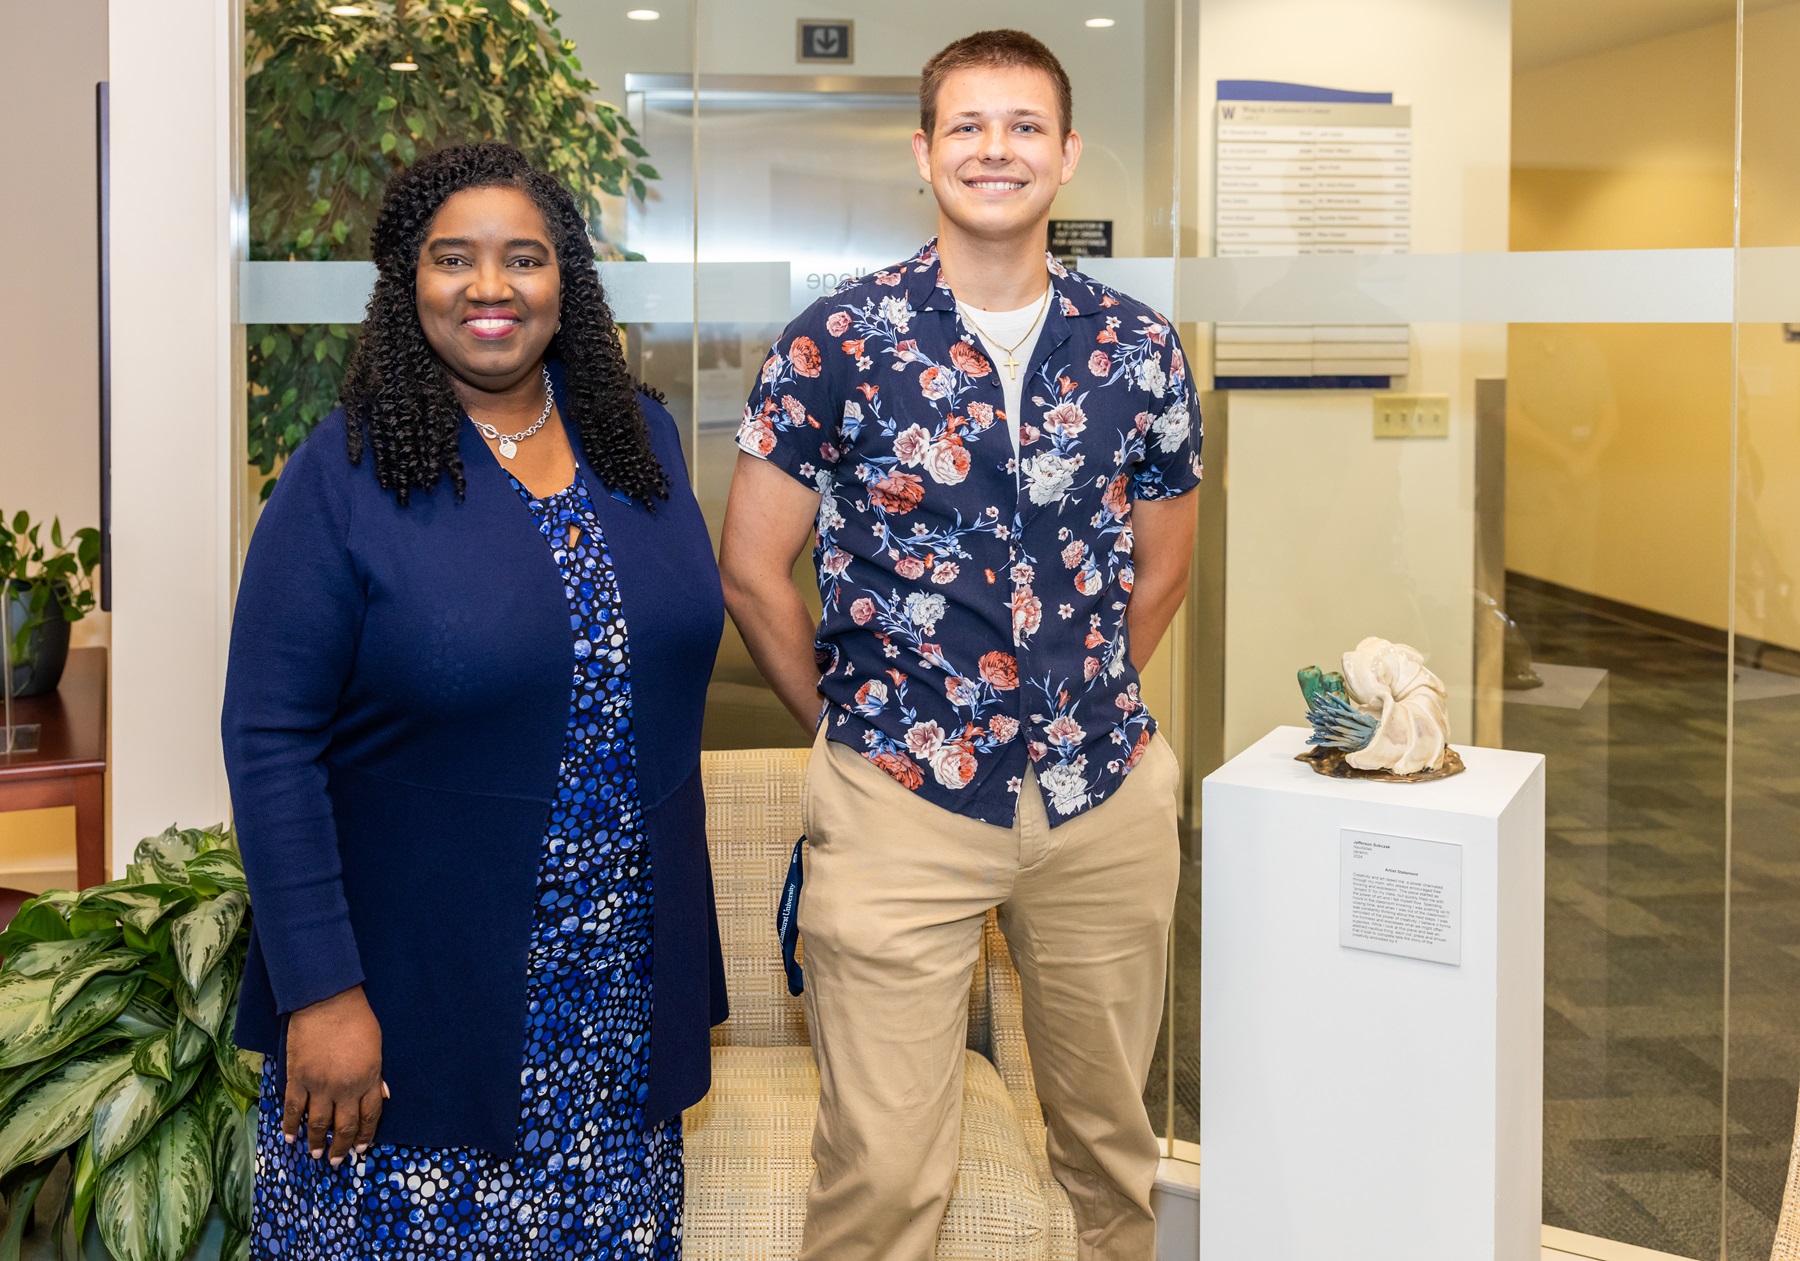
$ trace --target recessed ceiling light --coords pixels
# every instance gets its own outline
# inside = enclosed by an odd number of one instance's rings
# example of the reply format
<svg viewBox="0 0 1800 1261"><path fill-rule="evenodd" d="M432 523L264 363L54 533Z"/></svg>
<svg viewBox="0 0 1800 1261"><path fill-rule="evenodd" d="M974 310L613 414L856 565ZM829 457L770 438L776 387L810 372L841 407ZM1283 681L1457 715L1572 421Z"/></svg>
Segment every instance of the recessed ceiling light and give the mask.
<svg viewBox="0 0 1800 1261"><path fill-rule="evenodd" d="M403 71L407 72L416 71L420 68L418 63L410 59L397 61L390 64L389 69L396 71Z"/></svg>
<svg viewBox="0 0 1800 1261"><path fill-rule="evenodd" d="M629 19L637 21L653 21L660 18L660 12L650 9L633 9L626 12L625 16Z"/></svg>
<svg viewBox="0 0 1800 1261"><path fill-rule="evenodd" d="M1085 25L1090 28L1109 28L1116 24L1114 19L1103 17L1090 18L1086 20Z"/></svg>
<svg viewBox="0 0 1800 1261"><path fill-rule="evenodd" d="M362 6L353 4L331 5L327 11L334 16L355 18L366 16L366 10Z"/></svg>

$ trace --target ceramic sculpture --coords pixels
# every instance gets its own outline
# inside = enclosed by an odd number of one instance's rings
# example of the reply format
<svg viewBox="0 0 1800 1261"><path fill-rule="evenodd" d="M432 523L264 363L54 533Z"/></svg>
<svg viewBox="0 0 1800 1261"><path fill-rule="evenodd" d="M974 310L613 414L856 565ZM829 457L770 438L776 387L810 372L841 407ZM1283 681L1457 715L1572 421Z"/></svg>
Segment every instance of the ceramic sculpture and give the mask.
<svg viewBox="0 0 1800 1261"><path fill-rule="evenodd" d="M1372 778L1408 782L1442 778L1464 770L1460 756L1450 747L1445 684L1425 666L1422 654L1410 646L1371 636L1343 656L1343 673L1324 672L1312 665L1298 672L1313 731L1307 742L1316 747L1299 757L1320 773L1336 777Z"/></svg>

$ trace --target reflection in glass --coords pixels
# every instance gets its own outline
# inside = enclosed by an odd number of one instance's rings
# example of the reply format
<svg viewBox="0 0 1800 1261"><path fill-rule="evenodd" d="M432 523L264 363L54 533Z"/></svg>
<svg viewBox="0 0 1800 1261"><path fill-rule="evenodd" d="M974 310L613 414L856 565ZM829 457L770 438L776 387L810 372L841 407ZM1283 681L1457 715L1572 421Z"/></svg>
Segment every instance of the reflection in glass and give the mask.
<svg viewBox="0 0 1800 1261"><path fill-rule="evenodd" d="M1735 431L1731 608L1735 643L1731 720L1729 965L1730 969L1727 1174L1732 1196L1725 1223L1730 1256L1767 1256L1786 1178L1800 1078L1800 785L1795 775L1793 750L1800 745L1800 512L1800 292L1790 272L1800 248L1800 146L1796 146L1794 59L1800 55L1800 6L1752 6L1744 21L1742 64L1742 244Z"/></svg>
<svg viewBox="0 0 1800 1261"><path fill-rule="evenodd" d="M1721 1229L1721 1111L1725 1046L1726 652L1732 361L1732 330L1722 322L1654 324L1518 324L1509 329L1506 434L1506 607L1526 639L1541 686L1505 692L1504 742L1548 755L1545 1067L1545 1223L1692 1258L1718 1254ZM1543 4L1515 10L1510 246L1517 251L1718 248L1732 244L1733 5L1696 5L1679 20L1621 7L1584 25Z"/></svg>

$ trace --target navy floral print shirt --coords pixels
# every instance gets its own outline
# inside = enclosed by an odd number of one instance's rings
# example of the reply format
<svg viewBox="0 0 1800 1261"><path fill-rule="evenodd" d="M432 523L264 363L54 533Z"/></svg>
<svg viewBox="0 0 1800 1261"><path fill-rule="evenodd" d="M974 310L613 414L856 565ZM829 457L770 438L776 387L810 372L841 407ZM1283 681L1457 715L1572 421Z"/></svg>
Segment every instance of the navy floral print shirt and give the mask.
<svg viewBox="0 0 1800 1261"><path fill-rule="evenodd" d="M851 282L799 315L773 347L746 408L737 444L820 491L814 558L824 611L817 639L829 737L857 749L901 784L957 814L1010 827L1029 759L1055 825L1105 800L1142 756L1155 730L1129 657L1126 612L1132 585L1132 503L1183 495L1199 483L1201 430L1192 380L1171 323L1159 313L1045 257L1054 291L1025 379L1021 417L1005 416L1000 372L958 312L932 242L910 260ZM1018 426L1017 458L1005 425Z"/></svg>

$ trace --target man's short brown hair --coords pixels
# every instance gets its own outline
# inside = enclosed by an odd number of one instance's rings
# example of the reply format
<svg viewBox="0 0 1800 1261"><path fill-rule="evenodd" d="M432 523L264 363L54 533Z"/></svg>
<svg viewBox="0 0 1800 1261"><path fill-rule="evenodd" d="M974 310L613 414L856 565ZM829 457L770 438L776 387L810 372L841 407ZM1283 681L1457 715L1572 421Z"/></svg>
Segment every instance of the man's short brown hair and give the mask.
<svg viewBox="0 0 1800 1261"><path fill-rule="evenodd" d="M1023 67L1042 71L1049 76L1056 89L1060 136L1066 138L1072 126L1072 91L1069 78L1058 59L1044 43L1028 33L1014 29L996 29L978 32L953 42L929 59L923 68L919 92L921 128L929 142L933 137L936 122L937 98L944 79L953 72L966 69Z"/></svg>

